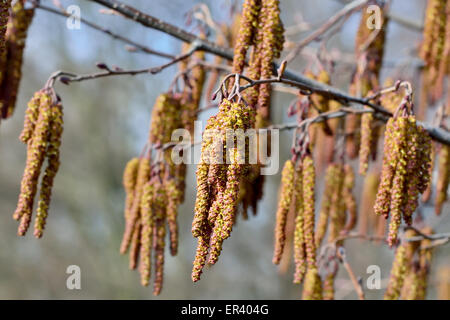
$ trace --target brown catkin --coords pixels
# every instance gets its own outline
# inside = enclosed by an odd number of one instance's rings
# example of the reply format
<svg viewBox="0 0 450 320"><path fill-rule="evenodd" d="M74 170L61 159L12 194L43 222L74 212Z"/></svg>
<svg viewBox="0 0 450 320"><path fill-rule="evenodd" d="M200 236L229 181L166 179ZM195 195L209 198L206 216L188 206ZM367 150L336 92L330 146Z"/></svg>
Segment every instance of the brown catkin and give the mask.
<svg viewBox="0 0 450 320"><path fill-rule="evenodd" d="M159 295L161 291L163 283L164 252L165 245L166 225L166 212L165 208L167 205L167 200L164 187L160 182L154 188L154 197L153 201L154 219L155 218L153 235L154 235L153 243L155 252L155 275L153 291L153 295Z"/></svg>
<svg viewBox="0 0 450 320"><path fill-rule="evenodd" d="M3 69L1 78L0 91L0 106L1 114L0 118L9 118L13 113L15 106L20 82L23 56L27 34L27 31L32 21L34 14L34 9L25 9L24 1L16 1L11 10L11 14L6 33L6 55L2 58L4 66L1 66L0 69Z"/></svg>
<svg viewBox="0 0 450 320"><path fill-rule="evenodd" d="M175 179L168 179L165 184L166 193L168 198L167 213L167 219L169 227L170 235L170 251L172 256L175 256L177 254L178 246L178 233L177 212L177 208L179 203L180 195L180 191L177 187Z"/></svg>
<svg viewBox="0 0 450 320"><path fill-rule="evenodd" d="M374 210L374 206L376 198L378 186L380 181L379 173L374 171L370 171L364 180L364 184L362 194L359 220L358 224L359 234L368 234L374 231L376 227L376 219L381 219L385 220L384 217L379 217L375 215Z"/></svg>
<svg viewBox="0 0 450 320"><path fill-rule="evenodd" d="M129 269L132 270L136 269L137 265L138 265L139 255L141 248L141 234L142 228L140 219L138 219L136 223L136 227L134 229L132 237L130 250L129 259Z"/></svg>
<svg viewBox="0 0 450 320"><path fill-rule="evenodd" d="M440 300L450 300L450 267L446 266L442 266L444 267L440 267L437 273L438 283L438 291L437 298Z"/></svg>
<svg viewBox="0 0 450 320"><path fill-rule="evenodd" d="M362 175L366 175L368 169L369 163L369 159L371 152L373 133L373 127L372 129L374 119L372 113L366 113L362 115L361 122L361 145L359 151L359 173Z"/></svg>
<svg viewBox="0 0 450 320"><path fill-rule="evenodd" d="M306 253L304 231L304 215L303 192L303 178L302 171L301 167L296 170L295 181L295 211L296 215L295 219L294 240L294 252L295 270L293 283L299 284L302 282L306 272Z"/></svg>
<svg viewBox="0 0 450 320"><path fill-rule="evenodd" d="M326 233L327 229L330 211L331 207L333 203L333 195L336 191L335 186L336 178L338 169L336 164L334 163L329 165L325 174L325 183L324 190L321 202L321 209L319 215L318 225L317 226L315 236L315 241L316 247L319 247Z"/></svg>
<svg viewBox="0 0 450 320"><path fill-rule="evenodd" d="M347 221L343 228L343 233L347 233L352 230L355 226L357 222L357 206L355 198L353 194L353 189L355 185L355 175L353 169L350 165L346 164L344 167L344 171L345 175L343 189L343 197L345 205L348 215Z"/></svg>
<svg viewBox="0 0 450 320"><path fill-rule="evenodd" d="M447 199L447 192L450 181L450 147L443 144L439 152L438 163L438 178L436 186L435 212L439 215L441 212L444 204Z"/></svg>
<svg viewBox="0 0 450 320"><path fill-rule="evenodd" d="M11 0L1 0L0 3L0 55L3 55L5 52L5 45L6 39L5 39L7 27L8 18L9 14L9 10L11 6Z"/></svg>
<svg viewBox="0 0 450 320"><path fill-rule="evenodd" d="M285 232L287 216L293 199L294 189L294 166L293 161L289 160L285 162L282 173L280 192L280 197L279 201L276 215L275 234L275 242L274 253L272 261L275 264L279 264L283 251L285 243L286 238L286 234Z"/></svg>
<svg viewBox="0 0 450 320"><path fill-rule="evenodd" d="M136 222L139 218L141 213L141 199L143 191L144 186L148 181L150 177L150 163L149 159L141 157L137 174L136 187L134 193L134 200L130 212L130 217L125 222L125 229L122 241L120 248L120 253L125 254L129 247Z"/></svg>
<svg viewBox="0 0 450 320"><path fill-rule="evenodd" d="M332 198L332 204L330 210L330 216L329 231L328 242L331 243L335 241L339 236L344 226L345 222L345 204L343 195L345 174L344 167L342 164L337 164L334 185L334 190Z"/></svg>

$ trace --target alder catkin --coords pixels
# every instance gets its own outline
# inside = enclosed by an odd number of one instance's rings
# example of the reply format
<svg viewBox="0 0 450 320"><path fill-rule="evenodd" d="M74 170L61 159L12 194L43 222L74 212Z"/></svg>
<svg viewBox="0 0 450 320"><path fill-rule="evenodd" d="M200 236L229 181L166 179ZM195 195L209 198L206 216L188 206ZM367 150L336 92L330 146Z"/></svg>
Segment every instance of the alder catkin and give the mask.
<svg viewBox="0 0 450 320"><path fill-rule="evenodd" d="M294 165L291 160L287 160L284 165L282 172L281 184L280 191L280 197L278 205L278 209L276 214L275 235L275 242L274 253L272 261L275 264L279 264L283 251L285 243L286 237L285 229L286 225L287 215L289 211L293 197L294 189Z"/></svg>
<svg viewBox="0 0 450 320"><path fill-rule="evenodd" d="M47 95L40 100L39 114L31 142L28 146L26 167L24 173L21 184L21 191L19 197L17 208L14 214L16 220L20 219L20 223L18 231L19 235L23 236L28 229L31 219L34 198L37 191L37 187L42 165L45 159L46 149L50 132L50 127L52 116L52 100L50 96Z"/></svg>
<svg viewBox="0 0 450 320"><path fill-rule="evenodd" d="M438 162L438 178L436 186L436 192L435 211L438 215L441 213L443 205L447 199L447 192L450 181L450 146L442 145L439 153Z"/></svg>
<svg viewBox="0 0 450 320"><path fill-rule="evenodd" d="M22 72L21 71L24 51L28 29L32 21L34 14L34 8L26 9L24 1L16 1L11 10L11 14L6 33L6 56L3 57L3 62L5 65L2 72L0 88L0 106L1 114L0 118L8 118L12 115L15 108L16 101Z"/></svg>
<svg viewBox="0 0 450 320"><path fill-rule="evenodd" d="M302 282L306 272L306 253L304 231L304 220L303 187L303 180L302 171L301 167L296 170L295 179L295 212L296 216L295 218L294 241L294 252L295 270L293 283L299 284Z"/></svg>
<svg viewBox="0 0 450 320"><path fill-rule="evenodd" d="M303 179L303 201L304 223L304 234L306 253L307 263L308 269L314 268L316 263L316 251L314 231L315 217L315 170L313 161L312 156L308 155L303 159L302 165Z"/></svg>
<svg viewBox="0 0 450 320"><path fill-rule="evenodd" d="M50 129L46 154L48 163L43 176L41 184L40 194L34 228L34 236L37 238L41 238L44 230L48 213L54 179L58 171L60 164L60 152L61 138L63 131L63 113L61 103L52 104L51 110Z"/></svg>

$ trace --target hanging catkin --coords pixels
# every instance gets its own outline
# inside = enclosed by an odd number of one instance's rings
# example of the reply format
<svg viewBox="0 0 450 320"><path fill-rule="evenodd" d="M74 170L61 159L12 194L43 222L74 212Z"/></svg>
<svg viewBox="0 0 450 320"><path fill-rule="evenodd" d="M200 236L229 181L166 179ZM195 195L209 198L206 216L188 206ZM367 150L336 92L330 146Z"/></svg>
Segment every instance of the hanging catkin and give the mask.
<svg viewBox="0 0 450 320"><path fill-rule="evenodd" d="M303 178L302 169L301 165L296 169L294 191L295 195L295 214L296 212L294 235L294 252L295 270L293 283L299 284L302 282L306 272L306 251L305 244L304 221L304 214L303 191Z"/></svg>
<svg viewBox="0 0 450 320"><path fill-rule="evenodd" d="M418 194L423 193L426 189L430 179L429 173L431 146L431 139L424 129L416 124L414 116L399 116L398 118L390 118L386 127L383 165L380 186L378 190L376 201L374 208L376 214L383 215L386 219L390 214L391 218L389 229L389 245L394 245L397 239L397 235L401 222L402 217L408 225L412 222L412 215L417 206Z"/></svg>
<svg viewBox="0 0 450 320"><path fill-rule="evenodd" d="M442 91L442 83L438 83L439 78L439 74L442 64L446 65L447 56L444 56L445 44L450 41L446 37L447 11L447 0L429 0L427 5L423 35L423 40L420 52L420 57L424 60L426 65L423 72L423 86L427 88L424 93L426 96L424 102L427 102L426 98L432 98L433 101L440 98ZM421 109L425 107L426 103L421 108ZM424 110L421 110L422 114Z"/></svg>
<svg viewBox="0 0 450 320"><path fill-rule="evenodd" d="M294 173L295 171L293 162L290 160L286 161L282 171L282 175L280 191L280 197L278 205L278 209L276 214L275 235L275 242L274 253L272 261L275 264L279 264L282 256L286 238L286 227L287 215L291 206L291 202L293 201L294 189Z"/></svg>
<svg viewBox="0 0 450 320"><path fill-rule="evenodd" d="M21 77L22 62L26 39L27 35L27 31L32 21L34 14L34 9L25 9L24 5L24 1L20 0L15 2L15 3L11 10L11 14L6 33L6 49L2 58L0 56L0 108L1 114L0 118L9 118L12 114L14 110Z"/></svg>
<svg viewBox="0 0 450 320"><path fill-rule="evenodd" d="M218 114L209 119L203 136L201 160L197 168L197 195L194 218L192 226L192 233L198 240L197 251L192 272L192 280L198 282L209 253L208 263L212 264L216 263L222 250L223 241L229 237L234 223L237 209L237 201L239 194L240 182L248 167L245 163L247 159L245 151L247 146L240 146L226 149L227 130L246 130L254 127L254 120L255 114L253 108L241 102L232 102L224 98L220 105ZM231 162L223 162L225 156ZM234 136L233 143L237 142ZM240 162L243 157L244 163Z"/></svg>
<svg viewBox="0 0 450 320"><path fill-rule="evenodd" d="M447 199L447 192L450 181L450 146L442 145L439 152L438 161L438 178L436 186L436 191L435 210L438 215L441 213L443 205Z"/></svg>
<svg viewBox="0 0 450 320"><path fill-rule="evenodd" d="M412 262L413 256L418 246L418 242L409 242L408 239L416 235L415 231L409 229L404 236L404 241L396 250L394 259L389 280L387 288L384 297L385 300L397 300L400 296L401 291L404 284L406 274Z"/></svg>
<svg viewBox="0 0 450 320"><path fill-rule="evenodd" d="M9 10L11 6L11 0L0 0L0 54L2 57L5 52L5 45L6 39L5 39L8 20L9 12Z"/></svg>
<svg viewBox="0 0 450 320"><path fill-rule="evenodd" d="M59 150L61 142L61 137L63 129L63 120L62 107L60 101L53 98L58 99L53 91L49 89L44 89L36 93L29 103L24 122L24 128L21 134L20 139L27 144L27 159L26 166L22 180L20 193L17 207L13 216L15 220L20 220L18 234L22 236L27 232L32 218L33 204L35 196L38 190L39 177L41 173L42 166L47 157L48 164L43 175L35 223L34 232L35 237L40 238L46 223L54 178L59 168Z"/></svg>
<svg viewBox="0 0 450 320"><path fill-rule="evenodd" d="M351 94L361 97L367 96L369 92L378 90L379 84L379 76L383 61L387 25L388 21L386 14L387 4L380 7L381 11L381 28L371 28L369 21L372 21L372 13L367 6L363 8L363 12L357 34L355 44L355 53L357 61L357 67L353 77L350 89ZM359 129L365 130L367 134L367 127L371 127L373 122L370 116L352 114L347 117L346 125L347 139L347 152L350 158L355 158L360 152L360 147L367 147L366 142L361 143L361 133ZM364 157L361 164L362 173L365 173L367 163ZM367 154L367 149L361 151L363 155ZM364 128L360 128L363 124ZM367 135L363 137L367 138Z"/></svg>

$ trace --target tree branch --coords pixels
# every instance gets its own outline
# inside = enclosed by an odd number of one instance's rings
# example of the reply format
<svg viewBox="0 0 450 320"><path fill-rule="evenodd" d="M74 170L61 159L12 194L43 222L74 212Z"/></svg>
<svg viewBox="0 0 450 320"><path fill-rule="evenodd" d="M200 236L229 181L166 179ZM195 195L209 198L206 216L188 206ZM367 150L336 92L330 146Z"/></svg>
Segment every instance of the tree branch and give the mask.
<svg viewBox="0 0 450 320"><path fill-rule="evenodd" d="M339 11L335 15L330 18L321 26L298 44L288 55L285 60L288 62L290 62L296 58L303 48L313 41L317 39L325 33L343 18L350 15L354 12L358 10L362 7L367 4L369 0L354 0Z"/></svg>
<svg viewBox="0 0 450 320"><path fill-rule="evenodd" d="M87 0L115 10L124 16L137 22L147 27L161 31L185 42L192 43L196 40L199 49L212 54L220 56L228 60L233 60L233 54L232 50L221 47L207 40L203 40L192 34L170 24L146 14L132 7L115 0ZM346 92L310 79L302 75L286 70L284 73L283 83L294 86L304 90L308 90L339 101L343 103L355 103L367 106L375 110L379 113L378 118L386 122L392 114L384 109L383 107L373 103L367 99L350 96ZM450 146L450 132L438 127L434 127L426 123L418 122L418 124L424 127L433 139ZM275 70L280 66L274 64Z"/></svg>
<svg viewBox="0 0 450 320"><path fill-rule="evenodd" d="M104 33L108 35L114 39L118 40L131 46L139 51L149 54L158 56L174 60L175 56L162 52L149 48L138 43L132 40L118 34L114 33L108 29L87 20L83 18L80 18L80 21L91 28L99 31ZM38 9L64 17L70 17L70 14L65 11L57 9L43 5L36 1L32 0L31 3L33 7Z"/></svg>

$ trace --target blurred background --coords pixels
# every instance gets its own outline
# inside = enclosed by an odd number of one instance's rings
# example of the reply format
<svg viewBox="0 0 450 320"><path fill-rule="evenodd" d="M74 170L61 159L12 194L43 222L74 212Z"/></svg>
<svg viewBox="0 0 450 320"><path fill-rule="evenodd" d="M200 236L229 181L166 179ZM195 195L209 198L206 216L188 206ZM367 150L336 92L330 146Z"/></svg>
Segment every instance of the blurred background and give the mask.
<svg viewBox="0 0 450 320"><path fill-rule="evenodd" d="M27 41L20 92L14 116L0 125L0 299L300 299L302 287L292 284L293 264L283 273L272 264L273 232L280 174L266 177L264 196L258 214L247 221L239 220L230 238L224 242L224 248L218 264L204 271L201 282L192 284L190 275L196 243L190 232L196 190L195 165L189 165L185 203L179 208L180 246L178 256L172 257L166 252L164 286L161 296L154 298L150 288L141 288L138 272L128 270L128 256L120 256L119 249L123 228L124 191L121 184L123 168L130 158L138 155L146 140L152 106L156 97L167 89L178 68L174 65L157 75L121 76L65 85L58 83L56 88L63 101L65 116L61 166L55 181L49 218L43 239L35 240L30 231L25 238L16 236L17 222L12 219L26 158L26 148L19 140L26 104L35 91L41 88L52 72L60 70L82 74L96 71L96 62L103 62L126 69L156 66L168 60L145 54L128 52L121 43L82 24L80 30L69 30L63 17L37 10ZM181 42L160 32L148 29L118 16L99 13L100 6L80 0L61 0L64 6L79 5L83 17L148 46L175 55L180 52ZM414 77L414 53L422 34L393 22L389 24L383 76L407 79ZM338 0L281 0L282 17L285 27L302 26L298 32L292 32L288 40L297 41L309 34L302 27L315 29L344 5ZM192 31L192 27L185 27L186 12L196 4L203 3L208 6L214 19L219 22L229 22L231 1L157 0L122 0L127 3L163 20ZM388 277L394 253L384 245L358 240L348 240L346 244L348 258L356 274L367 280L366 268L370 265L380 265L382 280ZM355 13L329 42L328 49L337 48L351 63L355 36L361 15ZM426 0L393 0L392 11L397 15L422 23ZM431 272L428 298L436 298L437 271L450 263L448 245L436 250ZM273 123L289 122L285 112L294 96L277 92L273 97L272 114ZM449 205L438 220L430 207L421 207L425 220L439 232L450 231ZM337 283L336 299L355 299L356 295L344 269L340 268ZM66 267L77 264L81 269L81 290L67 290L66 285ZM333 82L345 90L349 81L352 68L338 62ZM288 67L300 73L310 61L304 56ZM366 290L367 299L380 299L385 292L381 290ZM289 143L282 143L280 165L289 157ZM282 141L291 141L292 132L281 132ZM322 177L318 177L318 201L321 193ZM202 113L201 119L206 120L214 111ZM362 190L362 181L358 180L356 190ZM53 5L51 0L42 0L42 4ZM400 64L407 64L402 69L391 67ZM314 44L305 51L314 52Z"/></svg>

